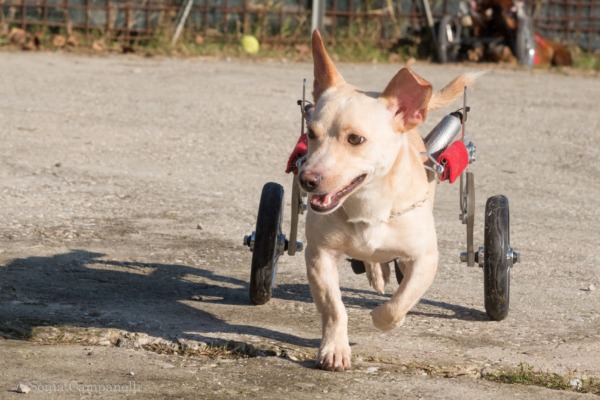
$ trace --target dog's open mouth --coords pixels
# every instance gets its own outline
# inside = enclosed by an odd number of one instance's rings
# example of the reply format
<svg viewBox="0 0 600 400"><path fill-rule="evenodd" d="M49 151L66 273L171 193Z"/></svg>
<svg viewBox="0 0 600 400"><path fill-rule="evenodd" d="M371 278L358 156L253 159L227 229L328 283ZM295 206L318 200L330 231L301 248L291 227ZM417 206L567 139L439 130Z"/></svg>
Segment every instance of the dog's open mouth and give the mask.
<svg viewBox="0 0 600 400"><path fill-rule="evenodd" d="M318 194L313 194L310 201L311 208L315 211L322 213L331 211L339 205L342 199L348 195L365 180L367 174L362 174L351 181L349 185L345 186L344 188L334 193Z"/></svg>

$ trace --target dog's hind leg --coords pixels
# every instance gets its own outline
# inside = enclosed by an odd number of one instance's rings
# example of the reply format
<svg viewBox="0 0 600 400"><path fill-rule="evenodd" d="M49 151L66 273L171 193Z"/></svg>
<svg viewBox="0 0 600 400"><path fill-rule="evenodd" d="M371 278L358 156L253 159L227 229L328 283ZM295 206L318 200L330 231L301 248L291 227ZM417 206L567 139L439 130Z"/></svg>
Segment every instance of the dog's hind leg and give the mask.
<svg viewBox="0 0 600 400"><path fill-rule="evenodd" d="M438 249L413 260L403 262L404 267L402 272L404 276L400 285L389 301L375 308L371 313L373 322L376 327L384 331L390 330L403 322L405 316L408 312L419 300L432 283L436 274L438 261Z"/></svg>
<svg viewBox="0 0 600 400"><path fill-rule="evenodd" d="M337 262L342 254L334 254L323 249L317 248L308 244L305 253L308 280L315 304L322 318L322 338L317 360L317 367L327 370L342 371L351 367L351 351L348 340L347 327L348 317L343 303L340 289Z"/></svg>
<svg viewBox="0 0 600 400"><path fill-rule="evenodd" d="M365 266L366 272L367 277L371 286L374 288L377 293L381 294L385 294L385 285L389 283L390 273L390 267L388 263L381 264L377 263L363 262Z"/></svg>

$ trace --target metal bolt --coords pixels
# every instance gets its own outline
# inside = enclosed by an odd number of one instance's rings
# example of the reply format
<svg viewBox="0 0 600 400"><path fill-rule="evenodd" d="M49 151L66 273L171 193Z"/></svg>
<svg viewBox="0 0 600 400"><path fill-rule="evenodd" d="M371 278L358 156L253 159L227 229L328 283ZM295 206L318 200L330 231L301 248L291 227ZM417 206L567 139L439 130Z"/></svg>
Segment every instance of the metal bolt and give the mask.
<svg viewBox="0 0 600 400"><path fill-rule="evenodd" d="M302 192L298 211L300 215L301 214L305 214L304 213L307 209L307 205L305 202L307 199L308 195L306 192Z"/></svg>
<svg viewBox="0 0 600 400"><path fill-rule="evenodd" d="M476 161L476 147L473 142L469 142L465 147L466 147L468 153L469 163Z"/></svg>
<svg viewBox="0 0 600 400"><path fill-rule="evenodd" d="M253 251L255 239L255 233L254 231L249 235L245 235L243 241L243 245L248 246L250 249L250 251Z"/></svg>
<svg viewBox="0 0 600 400"><path fill-rule="evenodd" d="M482 246L481 245L475 255L475 259L479 266L479 267L484 268L485 248Z"/></svg>
<svg viewBox="0 0 600 400"><path fill-rule="evenodd" d="M514 251L512 252L513 260L513 264L519 263L521 260L521 253Z"/></svg>
<svg viewBox="0 0 600 400"><path fill-rule="evenodd" d="M282 254L285 252L287 246L286 245L287 240L285 234L280 234L277 239L276 247L277 253L278 251L281 255Z"/></svg>

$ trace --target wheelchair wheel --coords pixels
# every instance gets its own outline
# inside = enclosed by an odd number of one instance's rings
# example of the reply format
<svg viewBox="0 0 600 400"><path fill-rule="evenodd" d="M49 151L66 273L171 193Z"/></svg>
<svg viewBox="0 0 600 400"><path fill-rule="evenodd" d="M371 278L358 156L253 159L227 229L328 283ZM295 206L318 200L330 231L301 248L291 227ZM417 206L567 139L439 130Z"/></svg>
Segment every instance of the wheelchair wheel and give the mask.
<svg viewBox="0 0 600 400"><path fill-rule="evenodd" d="M460 22L455 18L449 15L445 15L441 20L438 27L437 36L439 49L438 54L439 62L443 64L445 63L457 61L460 48L461 30Z"/></svg>
<svg viewBox="0 0 600 400"><path fill-rule="evenodd" d="M404 276L401 270L400 265L401 262L396 259L395 258L393 262L394 266L394 269L397 282L400 285L404 277Z"/></svg>
<svg viewBox="0 0 600 400"><path fill-rule="evenodd" d="M284 252L285 241L281 226L282 222L284 189L278 183L269 182L264 185L260 201L254 238L250 284L250 299L253 304L258 305L264 304L270 300L275 277L278 258Z"/></svg>
<svg viewBox="0 0 600 400"><path fill-rule="evenodd" d="M351 266L352 269L355 274L361 274L366 273L366 268L363 262L364 261L353 259L349 259Z"/></svg>
<svg viewBox="0 0 600 400"><path fill-rule="evenodd" d="M510 270L512 263L512 250L509 243L509 206L508 199L502 195L498 195L488 198L485 210L484 253L483 269L484 273L484 293L486 313L492 319L498 321L502 320L508 315L509 306Z"/></svg>

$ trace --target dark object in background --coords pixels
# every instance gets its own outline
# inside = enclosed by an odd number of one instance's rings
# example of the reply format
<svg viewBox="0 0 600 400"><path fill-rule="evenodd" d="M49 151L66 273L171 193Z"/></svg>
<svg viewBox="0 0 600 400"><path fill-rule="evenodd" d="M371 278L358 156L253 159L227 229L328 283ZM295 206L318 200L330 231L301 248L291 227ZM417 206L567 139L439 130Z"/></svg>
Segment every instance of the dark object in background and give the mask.
<svg viewBox="0 0 600 400"><path fill-rule="evenodd" d="M518 26L517 14L513 0L481 0L478 5L477 10L481 15L486 15L490 16L486 27L487 33L493 36L501 36L506 38L513 54L518 57L517 52L516 34ZM572 65L572 58L568 49L563 45L557 42L547 39L536 33L534 36L535 44L535 54L533 62L533 66L568 66ZM502 50L503 54L500 57L496 51L496 58L507 62L509 58L503 48Z"/></svg>
<svg viewBox="0 0 600 400"><path fill-rule="evenodd" d="M571 55L565 46L542 37L534 31L533 20L528 14L523 0L467 0L459 2L459 11L455 14L444 15L436 24L437 60L442 63L467 60L472 62L487 61L515 64L519 63L527 67L556 65L560 66L572 65ZM429 0L421 0L425 3Z"/></svg>
<svg viewBox="0 0 600 400"><path fill-rule="evenodd" d="M565 46L559 43L555 42L536 34L535 36L536 48L536 55L535 66L571 66L573 63L571 54Z"/></svg>

